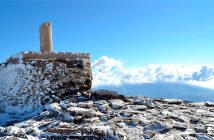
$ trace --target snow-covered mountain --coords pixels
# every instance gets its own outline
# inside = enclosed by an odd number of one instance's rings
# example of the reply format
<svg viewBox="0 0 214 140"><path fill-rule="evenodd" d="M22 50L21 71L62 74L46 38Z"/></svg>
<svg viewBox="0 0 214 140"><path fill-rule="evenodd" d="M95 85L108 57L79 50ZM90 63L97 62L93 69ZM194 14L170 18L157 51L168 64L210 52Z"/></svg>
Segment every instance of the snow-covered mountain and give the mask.
<svg viewBox="0 0 214 140"><path fill-rule="evenodd" d="M130 68L126 68L123 66L123 62L110 57L103 56L98 60L94 61L92 65L93 75L93 88L96 89L102 88L114 90L118 91L123 94L131 96L140 95L151 97L174 98L179 98L184 100L199 101L214 101L214 65L199 65L195 66L175 65L158 65L152 64L148 66L144 67Z"/></svg>

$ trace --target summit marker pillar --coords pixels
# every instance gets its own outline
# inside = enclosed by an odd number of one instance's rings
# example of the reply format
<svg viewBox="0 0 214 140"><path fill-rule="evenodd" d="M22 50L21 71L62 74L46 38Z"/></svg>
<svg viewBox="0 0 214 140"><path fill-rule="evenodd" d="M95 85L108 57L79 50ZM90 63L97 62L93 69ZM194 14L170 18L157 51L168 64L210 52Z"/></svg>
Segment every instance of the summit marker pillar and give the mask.
<svg viewBox="0 0 214 140"><path fill-rule="evenodd" d="M46 22L42 24L41 24L39 28L40 34L40 50L42 54L50 54L52 51L53 50L52 45L52 27L50 22Z"/></svg>

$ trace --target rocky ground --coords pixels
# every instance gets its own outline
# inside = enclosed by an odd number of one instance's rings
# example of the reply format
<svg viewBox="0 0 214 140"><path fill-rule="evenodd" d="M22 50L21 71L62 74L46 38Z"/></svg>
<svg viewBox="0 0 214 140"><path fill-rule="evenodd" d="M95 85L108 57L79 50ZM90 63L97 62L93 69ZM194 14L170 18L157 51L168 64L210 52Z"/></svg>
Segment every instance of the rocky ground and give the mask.
<svg viewBox="0 0 214 140"><path fill-rule="evenodd" d="M80 139L87 140L108 139L112 140L116 139L145 140L214 140L214 103L192 103L179 100L159 99L152 99L144 97L125 97L113 92L104 90L100 90L93 93L91 97L85 97L80 94L64 98L60 101L45 105L45 106L41 113L25 120L13 122L7 122L0 127L0 139L5 140L27 139L31 140L38 139L60 140L69 139Z"/></svg>

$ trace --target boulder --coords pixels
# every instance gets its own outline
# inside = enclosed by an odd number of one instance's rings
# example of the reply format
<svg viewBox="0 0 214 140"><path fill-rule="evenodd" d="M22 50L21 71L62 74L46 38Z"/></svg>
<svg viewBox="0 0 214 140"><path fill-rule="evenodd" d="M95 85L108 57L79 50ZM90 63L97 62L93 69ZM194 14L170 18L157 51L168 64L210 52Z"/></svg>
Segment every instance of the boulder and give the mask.
<svg viewBox="0 0 214 140"><path fill-rule="evenodd" d="M101 90L97 90L93 92L92 97L97 100L107 100L116 99L120 99L124 101L127 101L126 97L122 95L120 95L115 91L105 90L99 89Z"/></svg>

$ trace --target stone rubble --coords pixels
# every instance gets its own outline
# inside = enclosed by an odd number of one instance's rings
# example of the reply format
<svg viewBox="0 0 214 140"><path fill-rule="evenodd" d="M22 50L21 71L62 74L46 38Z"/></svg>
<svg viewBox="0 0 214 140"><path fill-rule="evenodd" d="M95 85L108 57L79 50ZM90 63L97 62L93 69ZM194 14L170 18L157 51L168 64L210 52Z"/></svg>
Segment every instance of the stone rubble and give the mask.
<svg viewBox="0 0 214 140"><path fill-rule="evenodd" d="M122 139L133 140L133 139L140 140L214 140L214 108L213 103L190 103L179 100L161 99L154 99L143 97L126 97L119 95L115 92L103 90L99 90L94 92L91 97L75 96L75 95L64 98L59 101L54 102L45 105L42 111L38 114L27 119L16 122L8 122L0 127L0 139L5 140L26 139L30 140L37 139L61 140L72 139L95 140L105 139L114 140Z"/></svg>

